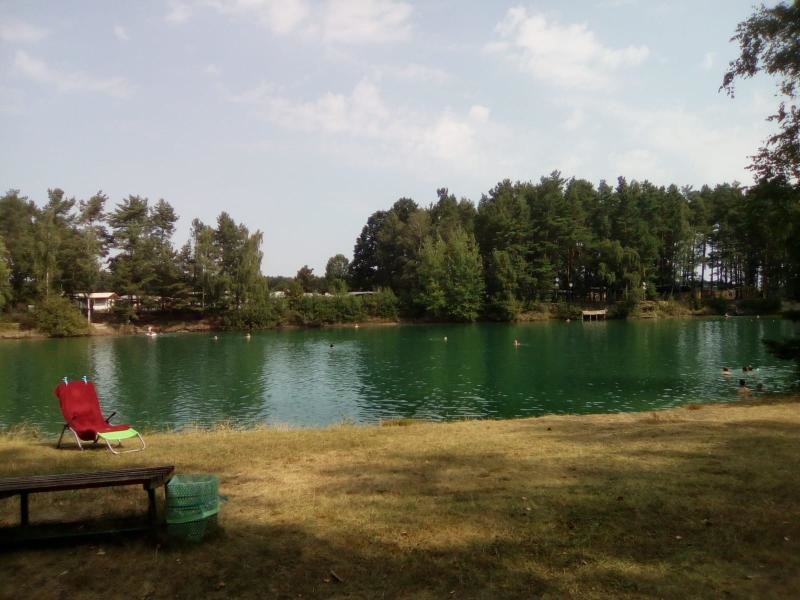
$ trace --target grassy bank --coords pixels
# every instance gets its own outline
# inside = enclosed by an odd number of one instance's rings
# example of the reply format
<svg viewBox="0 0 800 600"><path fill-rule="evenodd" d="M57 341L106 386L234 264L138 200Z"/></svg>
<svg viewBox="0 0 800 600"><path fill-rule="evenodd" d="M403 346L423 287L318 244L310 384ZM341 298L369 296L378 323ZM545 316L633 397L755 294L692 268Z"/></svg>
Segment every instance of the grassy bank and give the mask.
<svg viewBox="0 0 800 600"><path fill-rule="evenodd" d="M220 514L220 537L194 547L154 546L143 540L110 545L24 551L4 555L0 561L0 597L95 598L109 595L108 581L130 598L687 598L792 598L800 596L800 404L788 399L751 405L705 405L654 413L432 424L400 422L384 427L345 426L316 430L217 431L149 435L147 451L117 458L106 451L54 450L52 439L8 434L0 437L0 476L173 463L183 473L214 472L221 476L221 493L229 497ZM78 491L31 498L31 517L44 519L66 514L91 515L144 508L144 494L138 489ZM0 522L6 525L17 520L17 500L0 500Z"/></svg>

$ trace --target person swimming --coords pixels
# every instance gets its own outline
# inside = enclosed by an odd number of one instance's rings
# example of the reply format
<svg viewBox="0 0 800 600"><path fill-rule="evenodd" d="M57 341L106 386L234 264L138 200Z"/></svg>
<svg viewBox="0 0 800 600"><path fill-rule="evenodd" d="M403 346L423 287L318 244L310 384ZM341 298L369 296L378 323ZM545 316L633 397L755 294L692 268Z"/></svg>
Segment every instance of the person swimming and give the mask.
<svg viewBox="0 0 800 600"><path fill-rule="evenodd" d="M730 374L730 370L728 369L730 368L724 367L722 369L722 375L725 376L729 376Z"/></svg>
<svg viewBox="0 0 800 600"><path fill-rule="evenodd" d="M740 379L739 382L739 386L737 390L737 394L743 396L750 395L751 391L748 387L747 388L746 382L744 379Z"/></svg>

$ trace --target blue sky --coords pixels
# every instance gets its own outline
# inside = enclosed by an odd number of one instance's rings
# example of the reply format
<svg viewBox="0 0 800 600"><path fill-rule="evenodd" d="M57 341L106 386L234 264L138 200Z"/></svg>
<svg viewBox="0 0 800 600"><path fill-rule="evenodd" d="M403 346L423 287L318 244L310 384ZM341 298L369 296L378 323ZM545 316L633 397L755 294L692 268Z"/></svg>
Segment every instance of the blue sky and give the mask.
<svg viewBox="0 0 800 600"><path fill-rule="evenodd" d="M568 177L615 181L617 176L681 186L753 181L745 165L770 129L764 119L775 106L772 83L764 79L740 83L735 101L717 91L726 65L738 52L729 40L737 23L753 13L751 0L612 0L501 2L454 0L240 0L42 1L0 2L0 189L16 189L42 205L48 188L59 187L80 200L102 189L110 198L108 210L130 194L167 199L180 215L175 245L185 243L194 216L212 225L221 210L264 234L264 273L292 275L306 263L322 276L328 257L340 252L351 258L353 244L370 214L408 196L424 206L434 201L439 186L475 202L501 179L534 180L557 169Z"/></svg>

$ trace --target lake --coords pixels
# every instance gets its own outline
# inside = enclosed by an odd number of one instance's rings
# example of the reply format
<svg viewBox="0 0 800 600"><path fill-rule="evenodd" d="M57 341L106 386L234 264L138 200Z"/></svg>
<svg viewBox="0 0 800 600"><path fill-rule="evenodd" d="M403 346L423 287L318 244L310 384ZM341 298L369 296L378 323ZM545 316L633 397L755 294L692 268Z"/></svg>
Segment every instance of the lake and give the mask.
<svg viewBox="0 0 800 600"><path fill-rule="evenodd" d="M85 375L96 382L104 412L119 411L115 422L125 421L141 428L179 427L189 424L210 425L226 420L238 425L320 426L344 421L366 423L395 418L446 419L523 417L546 414L634 411L658 409L699 401L734 401L743 364L756 368L745 376L752 389L761 382L769 392L796 390L799 375L793 363L770 357L760 339L798 333L798 325L778 318L737 318L726 319L451 325L421 325L256 332L249 341L240 333L194 334L37 340L0 340L0 428L26 422L56 433L62 423L53 389L64 375L73 380ZM729 379L720 375L723 365L732 369Z"/></svg>

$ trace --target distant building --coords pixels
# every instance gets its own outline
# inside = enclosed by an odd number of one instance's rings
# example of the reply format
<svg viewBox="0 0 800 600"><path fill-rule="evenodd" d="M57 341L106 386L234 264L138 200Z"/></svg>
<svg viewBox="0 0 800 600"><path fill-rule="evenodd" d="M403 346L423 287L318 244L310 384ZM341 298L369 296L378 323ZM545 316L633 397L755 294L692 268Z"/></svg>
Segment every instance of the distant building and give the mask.
<svg viewBox="0 0 800 600"><path fill-rule="evenodd" d="M103 313L110 313L115 303L120 298L115 292L96 292L94 293L79 293L72 296L77 303L80 310L85 312L88 322L92 322L92 312Z"/></svg>
<svg viewBox="0 0 800 600"><path fill-rule="evenodd" d="M84 311L106 313L111 311L116 301L119 297L115 292L96 292L87 294L85 293L75 295L74 298L77 302L80 309Z"/></svg>

